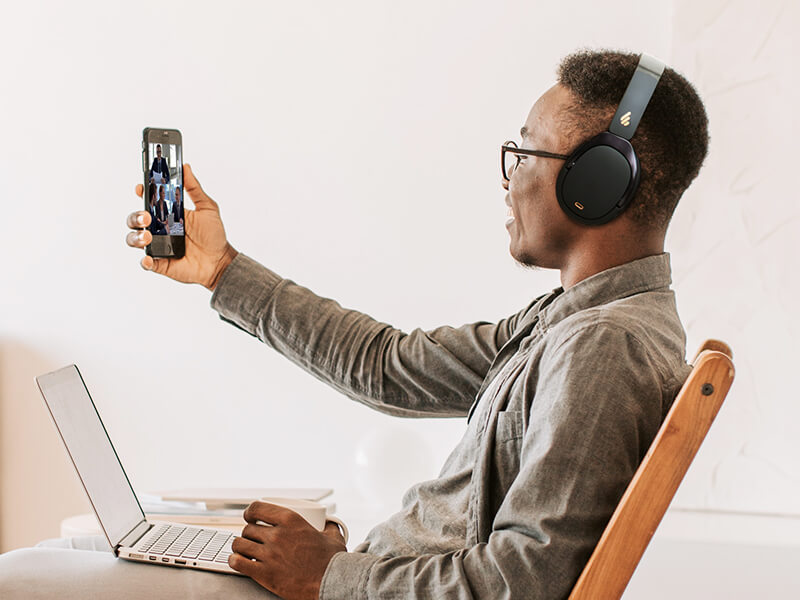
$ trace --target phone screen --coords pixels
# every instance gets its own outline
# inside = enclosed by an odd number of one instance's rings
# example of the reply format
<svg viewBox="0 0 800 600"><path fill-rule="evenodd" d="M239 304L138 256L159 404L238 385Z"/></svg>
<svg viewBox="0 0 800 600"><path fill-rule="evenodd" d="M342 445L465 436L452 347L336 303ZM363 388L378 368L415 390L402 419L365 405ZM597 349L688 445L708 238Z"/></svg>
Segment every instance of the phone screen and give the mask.
<svg viewBox="0 0 800 600"><path fill-rule="evenodd" d="M144 190L146 199L146 209L151 213L151 224L149 229L153 236L181 236L185 235L184 224L184 194L182 176L182 159L181 145L148 141L146 145L146 164L148 168L145 174L146 185Z"/></svg>

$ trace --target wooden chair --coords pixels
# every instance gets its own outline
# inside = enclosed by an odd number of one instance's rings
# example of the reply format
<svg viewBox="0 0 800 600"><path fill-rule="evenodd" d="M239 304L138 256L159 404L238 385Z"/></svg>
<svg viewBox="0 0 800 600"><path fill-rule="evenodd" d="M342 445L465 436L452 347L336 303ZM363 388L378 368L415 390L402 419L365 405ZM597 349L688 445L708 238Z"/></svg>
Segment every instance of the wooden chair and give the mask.
<svg viewBox="0 0 800 600"><path fill-rule="evenodd" d="M693 369L677 396L652 444L629 485L570 595L568 600L616 600L621 597L631 577L727 394L734 377L731 349L725 343L717 340L706 340L693 360Z"/></svg>

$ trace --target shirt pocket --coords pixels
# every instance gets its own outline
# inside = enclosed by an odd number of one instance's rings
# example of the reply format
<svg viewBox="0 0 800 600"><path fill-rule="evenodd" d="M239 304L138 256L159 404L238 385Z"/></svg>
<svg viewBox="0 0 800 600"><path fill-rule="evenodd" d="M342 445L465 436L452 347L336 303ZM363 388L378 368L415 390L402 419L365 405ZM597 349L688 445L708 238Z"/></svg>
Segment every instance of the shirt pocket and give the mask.
<svg viewBox="0 0 800 600"><path fill-rule="evenodd" d="M491 497L492 508L496 512L519 473L520 465L520 458L524 434L523 429L523 413L518 411L502 411L497 414L497 422L494 439L494 454L493 458L494 466L489 475L490 480L489 493Z"/></svg>
<svg viewBox="0 0 800 600"><path fill-rule="evenodd" d="M523 436L523 420L521 411L502 411L498 413L497 427L495 437L498 444L520 440Z"/></svg>

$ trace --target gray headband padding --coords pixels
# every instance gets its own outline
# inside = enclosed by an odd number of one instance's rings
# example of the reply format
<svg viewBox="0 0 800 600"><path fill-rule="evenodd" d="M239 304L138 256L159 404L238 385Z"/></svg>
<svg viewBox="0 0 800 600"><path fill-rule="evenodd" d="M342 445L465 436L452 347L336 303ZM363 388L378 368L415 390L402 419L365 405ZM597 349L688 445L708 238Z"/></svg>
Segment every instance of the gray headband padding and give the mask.
<svg viewBox="0 0 800 600"><path fill-rule="evenodd" d="M633 136L664 70L665 64L657 59L646 54L642 54L635 72L622 98L609 128L609 132L629 140Z"/></svg>

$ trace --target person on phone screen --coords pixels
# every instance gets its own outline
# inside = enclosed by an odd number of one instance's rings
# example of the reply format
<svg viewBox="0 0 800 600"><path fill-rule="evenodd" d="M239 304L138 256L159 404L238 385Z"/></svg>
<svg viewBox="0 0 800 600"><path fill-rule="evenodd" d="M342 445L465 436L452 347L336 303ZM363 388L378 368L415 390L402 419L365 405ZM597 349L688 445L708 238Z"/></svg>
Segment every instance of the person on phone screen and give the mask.
<svg viewBox="0 0 800 600"><path fill-rule="evenodd" d="M156 144L156 156L153 161L150 171L151 177L156 184L168 184L170 180L169 166L166 159L162 157L162 149L160 144Z"/></svg>
<svg viewBox="0 0 800 600"><path fill-rule="evenodd" d="M158 193L159 186L151 181L148 185L148 212L151 218L148 228L152 235L161 235L163 232L160 227L162 223L157 217Z"/></svg>
<svg viewBox="0 0 800 600"><path fill-rule="evenodd" d="M184 228L184 209L181 190L180 186L175 186L174 193L174 200L172 206L173 224L180 224L181 230Z"/></svg>
<svg viewBox="0 0 800 600"><path fill-rule="evenodd" d="M165 200L165 186L156 186L158 190L158 199L152 207L151 215L152 219L151 228L151 233L155 235L166 235L168 232L169 208Z"/></svg>
<svg viewBox="0 0 800 600"><path fill-rule="evenodd" d="M709 147L705 106L690 83L671 68L665 70L632 140L642 167L641 184L631 204L617 218L596 227L576 222L559 204L555 185L566 158L585 141L606 130L639 62L638 55L604 50L575 52L561 60L557 82L536 100L522 128L520 145L503 144L502 185L510 256L523 266L559 269L561 286L530 299L521 310L499 320L405 332L313 293L236 250L226 237L218 205L201 186L189 165L184 166L184 186L196 209L186 211L186 253L182 259L142 257L142 267L180 282L197 283L211 291L211 307L227 322L255 337L352 399L380 411L400 417L447 417L463 419L463 436L435 479L416 484L404 495L400 511L373 527L365 541L349 552L335 523L318 532L289 509L262 502L251 503L243 515L248 524L233 543L229 564L250 579L202 574L129 563L109 568L110 554L81 557L80 569L70 568L62 550L34 549L5 563L10 587L20 578L68 599L108 589L173 598L275 598L263 588L285 599L554 599L568 596L690 369L685 360L685 334L676 310L669 255L663 252L667 228L678 200L699 172ZM129 214L127 244L141 249L151 242L148 212ZM241 457L257 473L275 457L247 455ZM62 571L62 577L36 575L43 562ZM376 274L382 286L393 281L391 272ZM456 236L443 234L443 243L452 244ZM156 376L144 369L142 381Z"/></svg>

